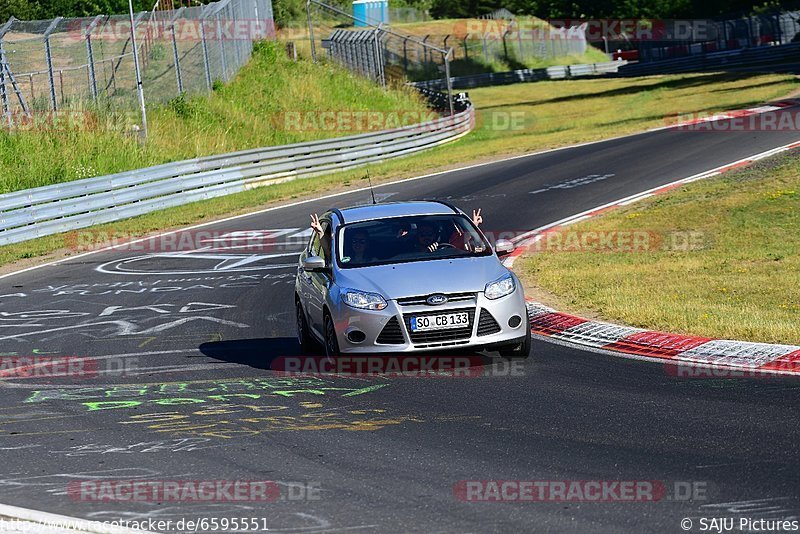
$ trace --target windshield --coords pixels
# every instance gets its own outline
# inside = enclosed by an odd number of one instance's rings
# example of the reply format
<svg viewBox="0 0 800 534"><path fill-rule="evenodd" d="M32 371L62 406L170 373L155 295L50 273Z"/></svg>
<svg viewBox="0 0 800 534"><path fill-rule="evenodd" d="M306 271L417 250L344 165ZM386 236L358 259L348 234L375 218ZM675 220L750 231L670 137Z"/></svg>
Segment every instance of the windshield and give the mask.
<svg viewBox="0 0 800 534"><path fill-rule="evenodd" d="M437 259L492 255L492 249L468 218L460 214L432 215L402 217L374 220L350 224L343 227L339 233L338 259L339 266L343 268L362 267L383 264L422 261Z"/></svg>

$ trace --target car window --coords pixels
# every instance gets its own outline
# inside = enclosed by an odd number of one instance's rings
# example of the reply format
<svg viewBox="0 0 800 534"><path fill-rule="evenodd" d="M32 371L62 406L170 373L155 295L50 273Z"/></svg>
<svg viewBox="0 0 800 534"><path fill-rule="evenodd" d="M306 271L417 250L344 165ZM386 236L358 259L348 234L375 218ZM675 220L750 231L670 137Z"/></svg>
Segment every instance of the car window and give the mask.
<svg viewBox="0 0 800 534"><path fill-rule="evenodd" d="M470 220L461 214L398 217L353 223L344 226L338 235L337 262L343 268L460 257L492 255L491 248Z"/></svg>

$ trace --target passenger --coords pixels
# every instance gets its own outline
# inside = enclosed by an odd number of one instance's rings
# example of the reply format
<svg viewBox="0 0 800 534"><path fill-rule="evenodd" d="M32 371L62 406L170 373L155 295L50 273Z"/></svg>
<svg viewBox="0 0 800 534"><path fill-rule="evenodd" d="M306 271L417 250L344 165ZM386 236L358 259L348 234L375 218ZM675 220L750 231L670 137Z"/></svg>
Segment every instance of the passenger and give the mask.
<svg viewBox="0 0 800 534"><path fill-rule="evenodd" d="M361 229L355 229L348 235L349 241L349 247L350 253L348 261L354 264L366 264L375 262L377 259L369 254L370 241L368 231Z"/></svg>

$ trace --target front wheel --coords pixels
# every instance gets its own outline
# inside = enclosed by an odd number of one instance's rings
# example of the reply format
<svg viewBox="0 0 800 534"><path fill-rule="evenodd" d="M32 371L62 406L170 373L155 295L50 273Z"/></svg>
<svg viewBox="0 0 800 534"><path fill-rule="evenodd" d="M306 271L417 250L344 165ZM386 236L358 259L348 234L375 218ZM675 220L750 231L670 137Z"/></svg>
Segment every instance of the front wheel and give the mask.
<svg viewBox="0 0 800 534"><path fill-rule="evenodd" d="M531 348L531 334L530 321L526 318L525 324L526 334L524 338L510 345L503 346L498 349L499 354L506 359L524 359L528 358Z"/></svg>
<svg viewBox="0 0 800 534"><path fill-rule="evenodd" d="M337 336L334 323L330 315L326 313L324 317L325 352L327 358L335 358L340 355Z"/></svg>

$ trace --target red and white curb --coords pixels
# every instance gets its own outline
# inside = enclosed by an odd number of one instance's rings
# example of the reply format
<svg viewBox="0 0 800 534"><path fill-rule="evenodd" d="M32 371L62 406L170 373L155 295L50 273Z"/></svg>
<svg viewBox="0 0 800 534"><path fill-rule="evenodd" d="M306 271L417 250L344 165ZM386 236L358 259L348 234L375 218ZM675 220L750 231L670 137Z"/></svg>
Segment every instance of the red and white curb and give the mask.
<svg viewBox="0 0 800 534"><path fill-rule="evenodd" d="M532 332L536 335L557 343L578 345L591 351L652 361L682 362L689 365L738 369L746 369L751 374L800 374L800 346L748 342L672 334L589 320L556 311L539 303L529 302L528 309ZM798 141L661 186L579 213L516 237L517 248L502 262L509 268L513 267L514 261L548 233L658 194L662 194L688 183L718 175L779 153L800 147Z"/></svg>
<svg viewBox="0 0 800 534"><path fill-rule="evenodd" d="M729 119L737 119L781 110L795 106L800 105L800 100L789 99L766 104L758 107L720 112L711 115L694 118L689 120L679 121L674 124L653 128L647 131L657 131L666 129L681 128L705 123L709 123ZM688 117L693 114L687 114Z"/></svg>
<svg viewBox="0 0 800 534"><path fill-rule="evenodd" d="M800 346L713 339L705 337L672 334L590 320L559 312L539 303L528 302L528 314L533 334L551 341L581 346L596 352L629 355L644 360L688 364L694 366L745 369L755 376L761 374L800 374Z"/></svg>

